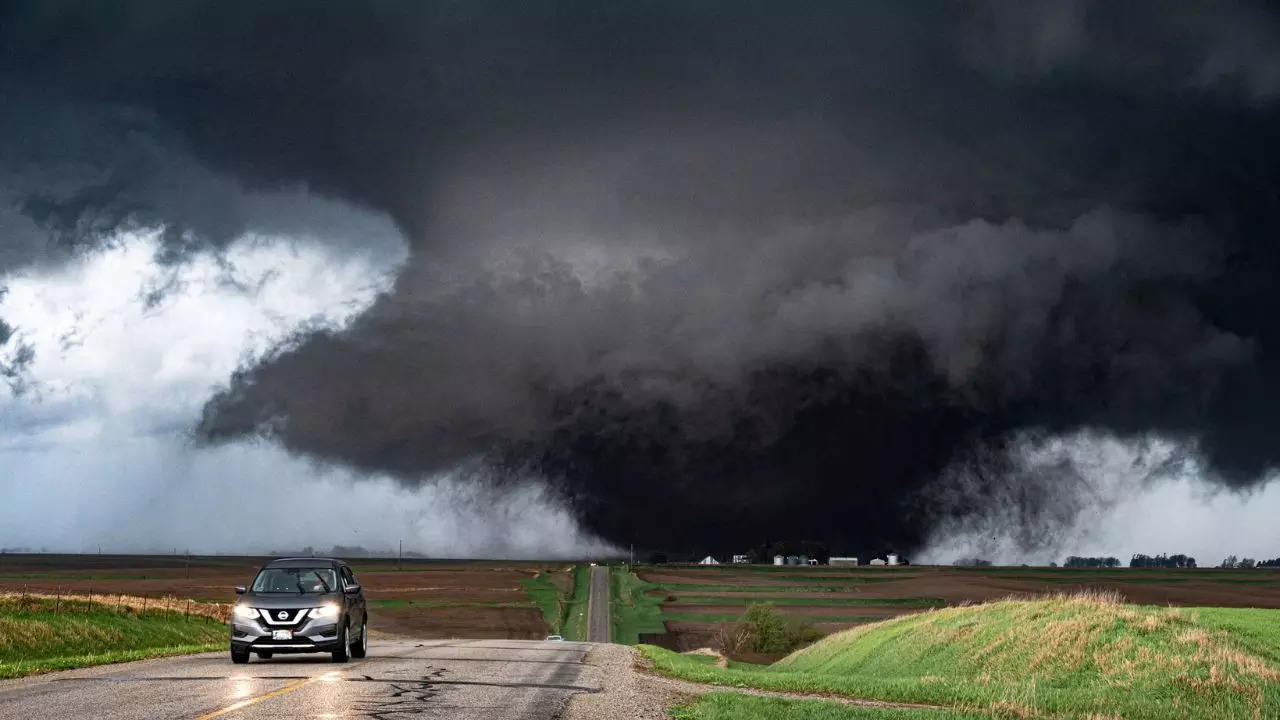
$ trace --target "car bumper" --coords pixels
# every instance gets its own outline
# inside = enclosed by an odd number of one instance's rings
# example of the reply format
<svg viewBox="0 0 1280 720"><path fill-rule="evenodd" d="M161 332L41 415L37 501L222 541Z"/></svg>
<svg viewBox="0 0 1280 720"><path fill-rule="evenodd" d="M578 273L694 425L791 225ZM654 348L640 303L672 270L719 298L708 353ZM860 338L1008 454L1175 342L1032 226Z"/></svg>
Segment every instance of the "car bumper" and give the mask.
<svg viewBox="0 0 1280 720"><path fill-rule="evenodd" d="M331 652L341 648L337 625L331 621L309 621L299 628L294 630L292 639L284 640L273 639L272 630L264 630L254 621L234 621L231 626L231 648L238 651L285 653Z"/></svg>

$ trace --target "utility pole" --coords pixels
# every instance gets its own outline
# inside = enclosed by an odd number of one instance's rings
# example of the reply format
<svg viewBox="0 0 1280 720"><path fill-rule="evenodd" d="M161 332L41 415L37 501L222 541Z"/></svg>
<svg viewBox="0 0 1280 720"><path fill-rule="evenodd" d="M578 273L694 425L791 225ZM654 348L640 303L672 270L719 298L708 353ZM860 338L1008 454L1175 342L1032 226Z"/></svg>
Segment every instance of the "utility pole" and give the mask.
<svg viewBox="0 0 1280 720"><path fill-rule="evenodd" d="M633 542L630 546L630 561L629 566L634 566L634 546Z"/></svg>
<svg viewBox="0 0 1280 720"><path fill-rule="evenodd" d="M401 570L402 559L403 551L403 543L402 538L399 542L399 546L397 564L397 571Z"/></svg>

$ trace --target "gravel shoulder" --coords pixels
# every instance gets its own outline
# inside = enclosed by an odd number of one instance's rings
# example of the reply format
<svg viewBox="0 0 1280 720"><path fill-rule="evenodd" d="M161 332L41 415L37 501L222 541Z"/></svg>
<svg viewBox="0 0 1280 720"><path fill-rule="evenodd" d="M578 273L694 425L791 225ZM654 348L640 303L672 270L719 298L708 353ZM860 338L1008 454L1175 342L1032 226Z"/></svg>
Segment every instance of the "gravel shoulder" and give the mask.
<svg viewBox="0 0 1280 720"><path fill-rule="evenodd" d="M601 644L593 647L587 655L588 670L584 674L585 684L603 688L598 693L573 695L563 716L564 720L660 720L669 718L667 709L709 689L703 686L660 678L637 671L637 664L645 661L638 651L629 646L614 644Z"/></svg>

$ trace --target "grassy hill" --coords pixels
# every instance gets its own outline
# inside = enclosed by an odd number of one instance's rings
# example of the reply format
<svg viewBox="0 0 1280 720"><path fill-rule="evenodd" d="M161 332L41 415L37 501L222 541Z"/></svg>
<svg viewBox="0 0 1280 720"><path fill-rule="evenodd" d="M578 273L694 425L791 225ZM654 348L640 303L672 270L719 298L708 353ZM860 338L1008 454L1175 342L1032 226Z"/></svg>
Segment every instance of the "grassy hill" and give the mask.
<svg viewBox="0 0 1280 720"><path fill-rule="evenodd" d="M227 631L224 623L208 617L164 610L139 613L129 607L119 612L114 605L92 602L21 598L0 598L0 678L9 678L49 671L193 652L223 649L227 647Z"/></svg>
<svg viewBox="0 0 1280 720"><path fill-rule="evenodd" d="M1000 717L1122 718L1257 718L1280 718L1280 611L1266 610L1165 608L1122 604L1114 595L1086 594L1035 600L1014 600L937 610L858 627L829 637L770 666L713 667L703 660L646 647L658 671L704 682L927 704Z"/></svg>

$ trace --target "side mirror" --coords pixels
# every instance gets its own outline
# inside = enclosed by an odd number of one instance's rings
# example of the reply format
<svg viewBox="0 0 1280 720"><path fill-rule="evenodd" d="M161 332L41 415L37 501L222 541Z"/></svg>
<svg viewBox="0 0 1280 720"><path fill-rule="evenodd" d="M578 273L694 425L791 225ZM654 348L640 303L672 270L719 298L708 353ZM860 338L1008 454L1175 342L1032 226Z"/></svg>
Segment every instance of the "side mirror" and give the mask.
<svg viewBox="0 0 1280 720"><path fill-rule="evenodd" d="M237 595L242 595L246 593L246 587L242 585L238 585L240 586L235 586L234 590Z"/></svg>
<svg viewBox="0 0 1280 720"><path fill-rule="evenodd" d="M346 586L345 591L348 594L357 594L361 592L361 585L357 583L350 585Z"/></svg>

